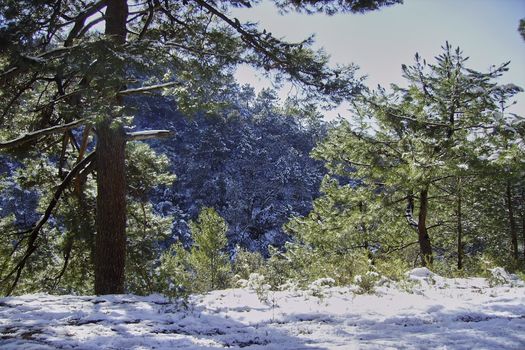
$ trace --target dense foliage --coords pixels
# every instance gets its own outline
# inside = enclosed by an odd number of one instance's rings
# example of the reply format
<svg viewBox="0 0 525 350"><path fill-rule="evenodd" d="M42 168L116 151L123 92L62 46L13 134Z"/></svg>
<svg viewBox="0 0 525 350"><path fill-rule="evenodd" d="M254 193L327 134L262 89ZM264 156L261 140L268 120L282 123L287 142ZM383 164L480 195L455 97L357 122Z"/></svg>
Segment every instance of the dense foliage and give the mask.
<svg viewBox="0 0 525 350"><path fill-rule="evenodd" d="M512 84L498 85L496 79L508 70L506 63L484 74L467 68L466 59L459 49L453 50L448 43L432 65L416 55L415 65L402 67L408 83L406 88L394 86L392 93L382 89L372 92L353 104L355 117L349 121L343 120L313 152L315 157L324 161L332 174L324 179L321 189L324 194L314 202L314 209L308 216L295 218L287 227L308 248L326 259L346 260L348 252L365 249L371 259L401 258L411 264L419 258L421 264L443 268L476 271L483 259L492 259L508 267L516 268L523 255L519 250L518 229L525 229L517 220L524 215L523 189L525 145L525 123L523 118L506 112L510 99L522 89ZM344 184L340 178L354 178L357 182Z"/></svg>
<svg viewBox="0 0 525 350"><path fill-rule="evenodd" d="M290 44L252 23L241 23L229 14L233 7L250 7L258 2L247 0L212 1L106 0L22 1L6 0L0 4L0 206L0 294L44 291L58 293L165 293L175 297L239 284L252 285L261 295L290 281L301 286L358 282L363 292L371 291L381 274L398 280L407 266L421 265L454 273L480 273L493 262L515 270L522 269L525 256L525 119L507 111L514 95L523 89L497 81L508 69L508 62L483 73L468 68L463 52L446 44L433 64L416 55L414 65L401 67L408 85L366 91L354 65L330 67L327 54L312 49L313 38ZM282 12L362 13L402 2L398 0L295 1L273 0ZM280 104L274 92L264 89L257 97L251 88L236 86L232 74L240 63L259 69L278 86L286 80L300 91L295 98ZM352 106L350 117L330 126L322 122L316 108L333 106L348 100Z"/></svg>
<svg viewBox="0 0 525 350"><path fill-rule="evenodd" d="M126 174L127 168L136 164L126 161L126 144L136 140L169 135L169 131L129 133L126 128L132 122L133 114L127 107L126 97L160 91L170 95L187 115L199 112L214 114L229 104L221 96L236 65L247 64L264 71L277 83L287 80L296 85L309 102L332 105L355 95L361 88L360 79L356 78L354 65L329 67L327 54L312 49L313 38L291 44L252 23L243 23L229 14L234 7L250 7L258 1L159 1L109 0L23 1L5 0L0 5L0 110L0 149L17 154L39 187L44 186L39 210L44 213L32 228L3 235L6 253L0 276L3 292L9 294L14 291L34 258L35 252L47 253L57 242L46 225L62 201L82 212L95 211L95 220L88 214L72 225L95 229L93 258L94 290L97 294L123 293L126 285L125 271L128 243L133 234L127 234L128 216L127 195L130 188ZM397 0L347 0L318 2L298 1L274 1L283 11L338 12L360 13L401 2ZM66 261L70 260L70 243L64 243ZM67 262L57 275L59 280L67 270ZM77 196L73 203L65 197Z"/></svg>
<svg viewBox="0 0 525 350"><path fill-rule="evenodd" d="M160 215L170 215L174 217L173 234L187 245L192 243L187 222L196 217L202 207L214 207L229 224L228 236L230 249L237 244L266 254L268 244L282 246L287 237L282 228L290 216L305 215L311 208L311 202L317 196L320 181L325 172L321 163L310 158L309 153L324 133L325 127L316 111L301 111L279 106L275 94L270 91L263 91L256 97L249 88L232 87L226 98L237 105L222 111L221 115L198 115L191 118L184 118L169 99L157 98L139 98L132 102L138 106L137 127L166 127L176 131L176 135L166 140L152 142L152 147L169 158L172 170L178 177L171 187L156 190L152 199Z"/></svg>

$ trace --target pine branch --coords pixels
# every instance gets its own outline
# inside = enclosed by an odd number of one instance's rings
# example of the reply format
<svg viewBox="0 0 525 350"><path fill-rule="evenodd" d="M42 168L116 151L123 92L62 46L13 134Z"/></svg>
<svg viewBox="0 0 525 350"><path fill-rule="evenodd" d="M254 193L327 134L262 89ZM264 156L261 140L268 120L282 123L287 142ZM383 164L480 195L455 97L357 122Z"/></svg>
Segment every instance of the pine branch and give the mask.
<svg viewBox="0 0 525 350"><path fill-rule="evenodd" d="M64 191L81 170L87 167L95 158L95 152L92 152L80 162L75 165L67 175L55 191L51 201L46 209L46 210L34 227L31 232L26 250L23 257L15 267L2 279L2 283L6 282L11 276L16 273L14 280L7 292L6 296L10 295L16 287L20 278L22 272L29 258L37 248L36 241L40 232L40 230L49 219L61 196Z"/></svg>

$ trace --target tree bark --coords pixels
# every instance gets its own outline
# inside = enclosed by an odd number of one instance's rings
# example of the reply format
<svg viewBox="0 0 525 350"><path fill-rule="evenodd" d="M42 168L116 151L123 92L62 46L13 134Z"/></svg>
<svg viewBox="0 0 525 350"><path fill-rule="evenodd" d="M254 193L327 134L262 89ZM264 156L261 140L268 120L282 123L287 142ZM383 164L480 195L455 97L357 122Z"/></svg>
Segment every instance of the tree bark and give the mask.
<svg viewBox="0 0 525 350"><path fill-rule="evenodd" d="M107 120L97 125L97 206L96 221L97 233L95 243L95 294L119 294L124 293L124 273L126 253L126 188L125 165L125 134L121 126L111 127L111 121Z"/></svg>
<svg viewBox="0 0 525 350"><path fill-rule="evenodd" d="M120 44L124 44L126 42L126 38L127 32L126 23L128 15L128 7L127 0L107 0L106 3L107 5L105 15L105 35L110 36L113 41Z"/></svg>
<svg viewBox="0 0 525 350"><path fill-rule="evenodd" d="M96 222L97 232L95 242L95 294L117 294L124 293L126 249L126 188L125 165L125 150L126 136L122 126L117 122L113 122L114 116L108 116L96 126L97 140L96 152L97 156L97 203ZM126 40L126 21L128 14L127 0L108 0L105 14L106 24L105 34L116 44L124 44ZM114 67L114 73L122 76L116 78L124 78L124 68ZM121 98L117 97L114 101L108 101L109 104L122 104Z"/></svg>
<svg viewBox="0 0 525 350"><path fill-rule="evenodd" d="M422 261L422 266L431 266L433 262L432 249L430 238L428 234L426 222L427 218L428 210L428 188L426 188L420 192L420 203L418 219L418 238L419 242Z"/></svg>
<svg viewBox="0 0 525 350"><path fill-rule="evenodd" d="M463 267L463 241L462 243L463 237L462 214L462 203L461 178L458 178L457 183L457 206L456 210L457 220L457 255L458 253L457 262L457 267L460 271Z"/></svg>
<svg viewBox="0 0 525 350"><path fill-rule="evenodd" d="M521 204L522 210L521 214L522 222L522 236L523 242L522 240L523 246L523 257L525 261L525 187L522 187L521 192Z"/></svg>
<svg viewBox="0 0 525 350"><path fill-rule="evenodd" d="M515 221L513 204L512 199L512 190L510 181L507 181L506 188L506 196L507 208L509 224L509 229L511 238L512 254L515 260L518 260L519 253L518 252L518 236L517 229Z"/></svg>

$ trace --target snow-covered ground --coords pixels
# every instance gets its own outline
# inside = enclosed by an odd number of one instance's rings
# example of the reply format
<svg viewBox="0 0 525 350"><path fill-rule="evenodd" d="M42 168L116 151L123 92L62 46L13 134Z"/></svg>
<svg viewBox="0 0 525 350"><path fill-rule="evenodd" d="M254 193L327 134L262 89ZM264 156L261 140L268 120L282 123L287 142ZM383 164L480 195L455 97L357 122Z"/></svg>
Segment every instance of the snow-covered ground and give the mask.
<svg viewBox="0 0 525 350"><path fill-rule="evenodd" d="M292 350L297 349L525 349L525 283L502 272L499 285L491 286L487 280L479 278L461 279L447 279L431 274L427 269L415 269L409 273L409 282L402 285L385 283L372 295L355 294L356 287L313 287L306 291L269 292L265 302L248 288L217 291L201 296L193 296L187 309L160 296L139 297L131 295L93 296L56 296L38 294L0 299L0 349L193 349L228 348Z"/></svg>

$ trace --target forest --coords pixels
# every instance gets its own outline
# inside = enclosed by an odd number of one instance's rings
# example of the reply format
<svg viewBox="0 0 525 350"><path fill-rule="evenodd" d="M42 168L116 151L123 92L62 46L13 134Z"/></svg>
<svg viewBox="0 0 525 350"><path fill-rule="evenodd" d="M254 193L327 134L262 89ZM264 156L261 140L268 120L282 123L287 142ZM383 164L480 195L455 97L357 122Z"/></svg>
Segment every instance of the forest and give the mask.
<svg viewBox="0 0 525 350"><path fill-rule="evenodd" d="M42 292L59 295L162 294L174 299L229 288L261 277L270 291L292 282L301 287L323 278L340 287L356 282L368 293L383 276L398 282L411 268L422 267L446 277L488 276L495 266L525 277L525 118L508 110L522 87L499 82L509 72L508 61L481 72L470 67L467 53L445 41L437 57L422 57L418 54L401 68L405 84L370 89L357 65L332 66L326 53L315 48L312 36L292 44L253 23L242 23L231 15L232 9L256 6L257 0L205 0L183 1L155 0L2 0L0 12L0 294L7 296ZM403 5L401 0L366 0L324 1L274 0L281 13L366 14ZM239 65L253 66L276 84L292 84L299 93L282 100L274 89L258 91L235 81L234 74ZM346 101L352 106L347 116L327 122L322 112ZM518 28L525 40L524 20Z"/></svg>

